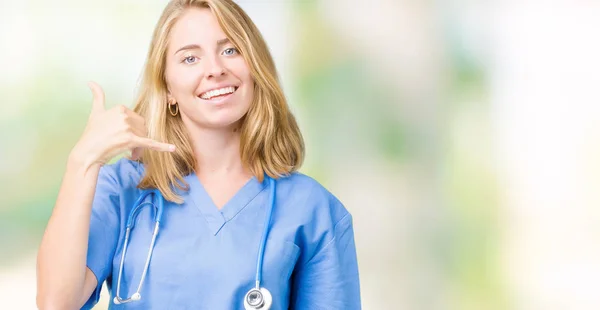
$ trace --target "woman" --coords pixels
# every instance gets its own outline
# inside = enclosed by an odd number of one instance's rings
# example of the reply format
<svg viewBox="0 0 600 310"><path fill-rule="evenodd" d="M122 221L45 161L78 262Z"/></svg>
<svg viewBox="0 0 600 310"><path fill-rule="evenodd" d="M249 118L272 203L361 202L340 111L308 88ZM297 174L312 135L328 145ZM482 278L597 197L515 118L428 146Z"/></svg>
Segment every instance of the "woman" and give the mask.
<svg viewBox="0 0 600 310"><path fill-rule="evenodd" d="M37 303L40 309L89 309L97 303L102 284L106 281L111 295L111 309L269 309L360 309L358 271L351 215L335 197L314 180L298 172L304 155L304 144L294 117L290 112L278 81L273 60L259 31L242 9L230 0L170 1L165 9L154 32L137 101L133 111L121 106L105 111L103 92L97 84L90 84L94 96L92 113L84 133L70 154L64 179L38 253L38 286ZM108 166L107 161L125 151L131 151L131 156ZM127 232L128 222L134 227Z"/></svg>

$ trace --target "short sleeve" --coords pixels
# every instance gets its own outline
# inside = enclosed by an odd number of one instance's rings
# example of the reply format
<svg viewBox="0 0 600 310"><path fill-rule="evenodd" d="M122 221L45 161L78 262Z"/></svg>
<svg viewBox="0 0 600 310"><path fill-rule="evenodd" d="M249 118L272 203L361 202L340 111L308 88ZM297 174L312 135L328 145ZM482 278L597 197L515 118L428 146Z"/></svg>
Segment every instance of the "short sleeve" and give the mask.
<svg viewBox="0 0 600 310"><path fill-rule="evenodd" d="M91 309L98 302L102 285L112 272L112 262L119 236L119 185L115 177L111 175L112 167L108 166L103 166L100 171L92 206L88 244L87 261L87 267L93 272L96 277L98 282L97 286L88 300L81 309Z"/></svg>
<svg viewBox="0 0 600 310"><path fill-rule="evenodd" d="M334 225L333 238L321 248L317 250L316 254L296 271L292 281L291 304L291 309L304 310L334 310L341 309L348 310L361 309L360 289L357 259L353 228L351 215L348 213Z"/></svg>

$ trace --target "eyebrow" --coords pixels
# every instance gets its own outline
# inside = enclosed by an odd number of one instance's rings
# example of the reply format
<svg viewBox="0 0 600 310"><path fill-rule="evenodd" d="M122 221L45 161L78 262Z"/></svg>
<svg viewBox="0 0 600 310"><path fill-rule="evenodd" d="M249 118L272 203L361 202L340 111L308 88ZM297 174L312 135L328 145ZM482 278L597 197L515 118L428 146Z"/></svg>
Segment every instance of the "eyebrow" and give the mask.
<svg viewBox="0 0 600 310"><path fill-rule="evenodd" d="M193 44L188 44L178 49L174 54L176 54L180 52L180 51L194 49L203 49L199 46L201 45ZM225 44L230 43L230 41L228 38L224 38L217 41L217 46L221 46Z"/></svg>

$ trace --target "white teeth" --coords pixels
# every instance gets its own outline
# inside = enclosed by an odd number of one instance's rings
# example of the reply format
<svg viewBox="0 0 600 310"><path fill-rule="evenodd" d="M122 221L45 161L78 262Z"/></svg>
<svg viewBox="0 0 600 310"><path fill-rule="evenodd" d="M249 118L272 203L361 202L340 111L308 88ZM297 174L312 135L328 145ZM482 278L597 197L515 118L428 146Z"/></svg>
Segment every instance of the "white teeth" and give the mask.
<svg viewBox="0 0 600 310"><path fill-rule="evenodd" d="M219 89L209 91L204 93L200 95L201 98L207 100L211 99L213 97L225 94L233 93L235 91L235 87L231 86L232 87L226 87Z"/></svg>

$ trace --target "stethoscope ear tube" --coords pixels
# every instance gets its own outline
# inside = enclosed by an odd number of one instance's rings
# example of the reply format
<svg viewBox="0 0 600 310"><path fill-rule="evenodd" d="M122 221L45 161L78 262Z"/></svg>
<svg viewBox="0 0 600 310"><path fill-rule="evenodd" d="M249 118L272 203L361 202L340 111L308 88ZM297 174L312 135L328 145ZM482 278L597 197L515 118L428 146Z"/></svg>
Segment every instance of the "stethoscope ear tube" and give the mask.
<svg viewBox="0 0 600 310"><path fill-rule="evenodd" d="M162 218L162 214L164 209L164 198L161 193L158 189L145 189L140 195L136 201L132 210L129 215L127 223L127 227L132 227L134 224L134 218L136 217L137 213L143 206L148 205L154 205L153 200L150 202L143 202L147 196L153 194L157 198L156 201L157 205L155 205L156 211L155 218L155 222L160 222Z"/></svg>

